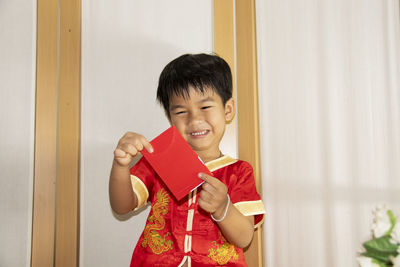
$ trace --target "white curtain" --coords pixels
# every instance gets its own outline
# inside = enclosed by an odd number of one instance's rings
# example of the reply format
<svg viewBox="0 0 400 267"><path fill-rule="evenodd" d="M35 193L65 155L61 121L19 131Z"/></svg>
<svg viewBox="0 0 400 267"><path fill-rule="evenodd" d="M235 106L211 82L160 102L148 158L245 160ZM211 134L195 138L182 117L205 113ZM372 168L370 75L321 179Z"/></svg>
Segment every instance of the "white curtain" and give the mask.
<svg viewBox="0 0 400 267"><path fill-rule="evenodd" d="M0 267L10 266L29 267L31 258L33 187L34 165L35 106L36 49L36 24L37 0L4 1L0 0L0 218Z"/></svg>
<svg viewBox="0 0 400 267"><path fill-rule="evenodd" d="M338 267L357 266L355 259L363 241L369 239L372 220L372 208L379 204L385 203L400 215L400 24L398 0L259 0L256 1L257 23L262 170L262 192L267 211L264 229L264 243L265 265L269 267Z"/></svg>

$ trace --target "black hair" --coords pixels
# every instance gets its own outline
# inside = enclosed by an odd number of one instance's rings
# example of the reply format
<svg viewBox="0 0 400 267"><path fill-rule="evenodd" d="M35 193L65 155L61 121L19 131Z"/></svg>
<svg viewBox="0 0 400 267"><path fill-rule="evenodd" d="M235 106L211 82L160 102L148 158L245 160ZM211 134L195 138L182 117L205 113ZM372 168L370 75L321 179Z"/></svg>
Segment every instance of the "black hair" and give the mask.
<svg viewBox="0 0 400 267"><path fill-rule="evenodd" d="M232 77L230 68L226 61L217 55L211 54L184 54L167 64L160 75L157 91L157 100L162 105L168 116L170 115L169 110L169 101L173 95L181 96L185 98L189 97L189 87L191 86L202 93L207 89L211 89L220 96L224 105L232 96Z"/></svg>

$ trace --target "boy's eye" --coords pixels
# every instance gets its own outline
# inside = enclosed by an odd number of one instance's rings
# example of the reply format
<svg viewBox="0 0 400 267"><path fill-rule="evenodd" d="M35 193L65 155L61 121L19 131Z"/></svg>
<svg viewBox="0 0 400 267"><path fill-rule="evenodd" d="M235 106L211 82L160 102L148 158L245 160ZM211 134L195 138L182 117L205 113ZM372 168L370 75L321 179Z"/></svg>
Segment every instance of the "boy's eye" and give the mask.
<svg viewBox="0 0 400 267"><path fill-rule="evenodd" d="M207 109L212 107L210 106L205 106L201 107L201 109Z"/></svg>
<svg viewBox="0 0 400 267"><path fill-rule="evenodd" d="M175 112L175 115L183 114L187 112L184 111L177 111L179 112Z"/></svg>

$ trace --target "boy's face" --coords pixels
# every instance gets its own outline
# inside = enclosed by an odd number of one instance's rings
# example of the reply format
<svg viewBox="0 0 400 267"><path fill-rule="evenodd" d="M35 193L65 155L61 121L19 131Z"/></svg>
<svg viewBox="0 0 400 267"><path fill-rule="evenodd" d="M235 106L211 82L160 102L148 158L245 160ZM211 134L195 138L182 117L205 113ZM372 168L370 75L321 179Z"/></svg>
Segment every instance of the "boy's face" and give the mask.
<svg viewBox="0 0 400 267"><path fill-rule="evenodd" d="M208 161L220 157L219 144L223 136L226 123L232 120L235 114L234 101L232 98L227 101L225 105L223 105L221 97L211 89L206 89L203 93L190 87L189 90L189 96L185 98L181 96L174 95L170 100L169 119L170 123L175 126L184 138L190 145L195 152L201 157L203 161Z"/></svg>

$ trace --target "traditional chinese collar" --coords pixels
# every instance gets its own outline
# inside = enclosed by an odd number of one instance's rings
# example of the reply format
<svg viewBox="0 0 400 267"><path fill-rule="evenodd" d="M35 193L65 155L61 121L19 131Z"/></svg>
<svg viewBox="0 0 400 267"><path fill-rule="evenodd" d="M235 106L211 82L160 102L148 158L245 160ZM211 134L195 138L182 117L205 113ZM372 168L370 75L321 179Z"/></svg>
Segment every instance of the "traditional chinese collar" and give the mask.
<svg viewBox="0 0 400 267"><path fill-rule="evenodd" d="M208 169L212 172L219 169L229 165L235 163L237 160L230 157L226 155L223 156L218 158L214 160L210 161L205 164Z"/></svg>

